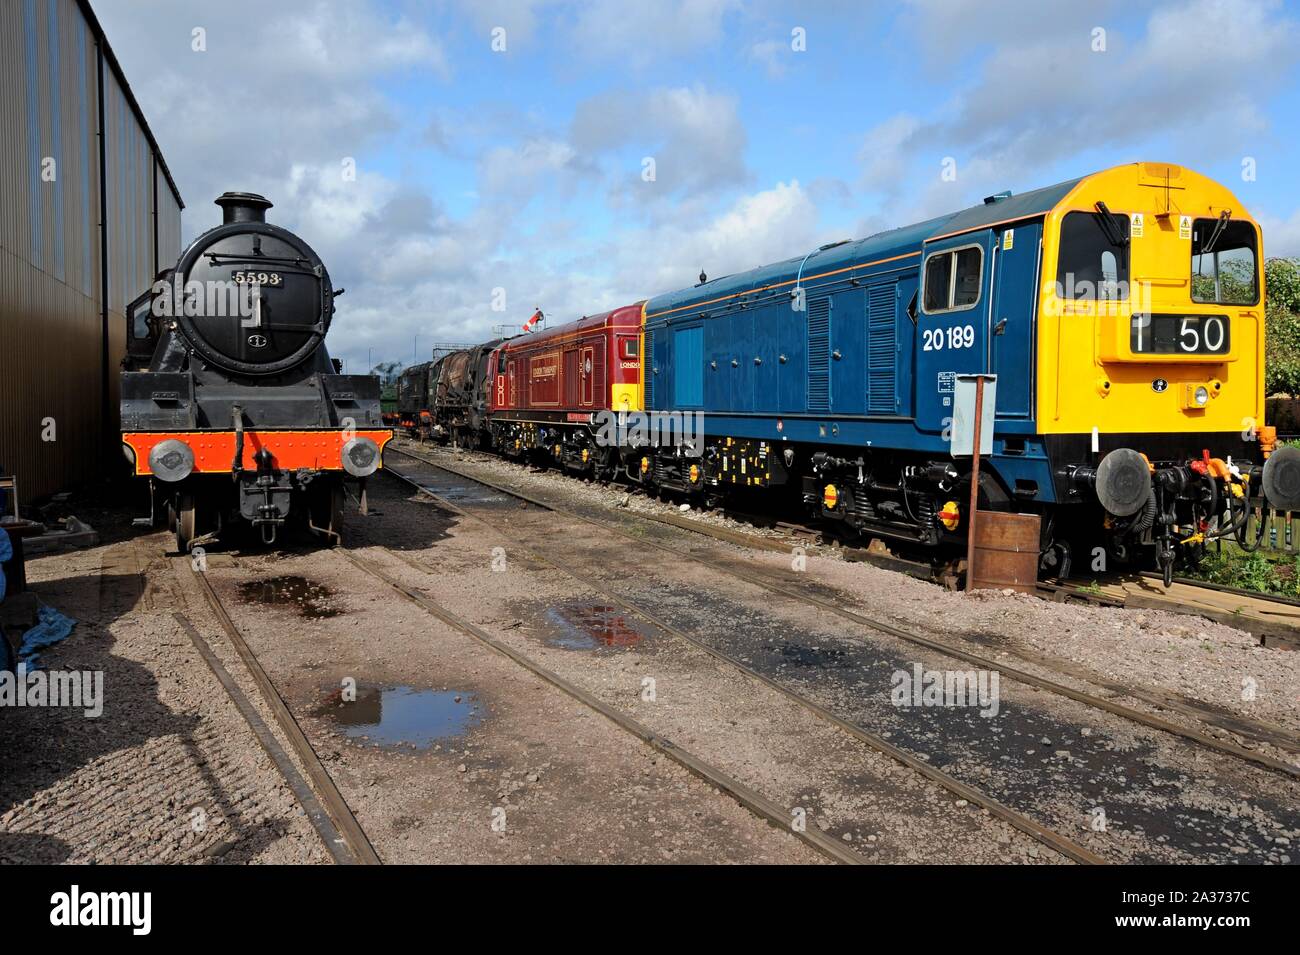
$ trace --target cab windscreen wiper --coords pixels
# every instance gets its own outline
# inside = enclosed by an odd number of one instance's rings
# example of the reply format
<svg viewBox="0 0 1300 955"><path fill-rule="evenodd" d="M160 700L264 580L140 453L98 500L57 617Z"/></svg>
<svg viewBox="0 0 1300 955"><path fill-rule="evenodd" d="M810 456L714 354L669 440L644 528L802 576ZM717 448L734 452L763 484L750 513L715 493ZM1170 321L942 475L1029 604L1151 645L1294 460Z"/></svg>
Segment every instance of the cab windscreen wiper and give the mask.
<svg viewBox="0 0 1300 955"><path fill-rule="evenodd" d="M1110 244L1120 248L1129 245L1129 236L1121 226L1121 220L1119 216L1109 210L1105 202L1098 200L1095 206L1100 214L1099 223Z"/></svg>
<svg viewBox="0 0 1300 955"><path fill-rule="evenodd" d="M1202 255L1207 255L1212 253L1228 224L1233 212L1229 209L1225 209L1221 214L1215 227L1208 239L1203 245L1200 251Z"/></svg>

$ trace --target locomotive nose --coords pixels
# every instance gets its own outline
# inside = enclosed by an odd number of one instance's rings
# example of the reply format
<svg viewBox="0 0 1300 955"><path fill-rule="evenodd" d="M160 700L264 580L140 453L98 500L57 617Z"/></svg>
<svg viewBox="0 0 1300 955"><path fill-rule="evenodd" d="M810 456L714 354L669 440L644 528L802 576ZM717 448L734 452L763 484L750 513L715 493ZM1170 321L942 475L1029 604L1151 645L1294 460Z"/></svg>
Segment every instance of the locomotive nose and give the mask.
<svg viewBox="0 0 1300 955"><path fill-rule="evenodd" d="M1108 512L1119 517L1128 517L1138 513L1147 502L1152 488L1150 466L1142 455L1131 449L1124 448L1114 450L1107 454L1097 469L1094 484L1098 498Z"/></svg>

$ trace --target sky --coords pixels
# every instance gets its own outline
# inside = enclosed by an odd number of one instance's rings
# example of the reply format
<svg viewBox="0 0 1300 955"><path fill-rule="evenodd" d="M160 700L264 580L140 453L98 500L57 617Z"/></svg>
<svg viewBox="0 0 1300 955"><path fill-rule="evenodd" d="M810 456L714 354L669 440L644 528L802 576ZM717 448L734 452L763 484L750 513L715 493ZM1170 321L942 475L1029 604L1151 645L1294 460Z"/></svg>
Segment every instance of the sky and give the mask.
<svg viewBox="0 0 1300 955"><path fill-rule="evenodd" d="M354 373L384 361L427 361L433 343L485 341L499 325L516 328L540 306L552 325L732 272L804 254L822 243L864 235L967 207L1002 189L1021 192L1136 159L1180 163L1227 184L1264 229L1266 255L1300 255L1300 69L1300 4L1268 0L1006 0L803 0L424 0L221 0L91 0L184 197L184 242L221 221L212 200L227 189L261 192L275 204L267 218L300 234L323 258L341 297L327 346Z"/></svg>

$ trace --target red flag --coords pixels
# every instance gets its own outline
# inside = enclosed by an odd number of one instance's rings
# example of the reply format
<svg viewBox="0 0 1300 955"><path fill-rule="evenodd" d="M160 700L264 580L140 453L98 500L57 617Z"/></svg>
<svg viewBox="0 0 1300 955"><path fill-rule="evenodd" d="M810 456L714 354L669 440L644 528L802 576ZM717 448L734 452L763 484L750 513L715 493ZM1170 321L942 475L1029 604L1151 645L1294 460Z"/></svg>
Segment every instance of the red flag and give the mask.
<svg viewBox="0 0 1300 955"><path fill-rule="evenodd" d="M544 318L543 311L538 307L535 312L522 326L522 330L525 332L530 332L535 324Z"/></svg>

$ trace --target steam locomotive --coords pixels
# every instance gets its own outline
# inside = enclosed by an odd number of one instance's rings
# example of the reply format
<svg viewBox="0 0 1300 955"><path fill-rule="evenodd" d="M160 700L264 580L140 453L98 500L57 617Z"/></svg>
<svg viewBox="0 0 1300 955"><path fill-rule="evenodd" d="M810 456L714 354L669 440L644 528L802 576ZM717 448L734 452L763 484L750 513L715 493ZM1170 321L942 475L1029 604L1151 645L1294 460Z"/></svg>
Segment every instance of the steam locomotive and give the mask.
<svg viewBox="0 0 1300 955"><path fill-rule="evenodd" d="M291 520L335 544L340 540L344 511L344 478L357 478L364 509L365 479L381 466L382 449L393 433L383 426L380 382L376 376L341 374L341 364L330 359L324 343L342 289L334 290L323 262L301 237L266 221L269 200L253 193L227 192L215 201L223 210L223 223L199 236L128 310L127 353L121 378L121 421L123 450L136 475L150 479L151 521L163 510L182 553L237 525L252 527L268 545Z"/></svg>

